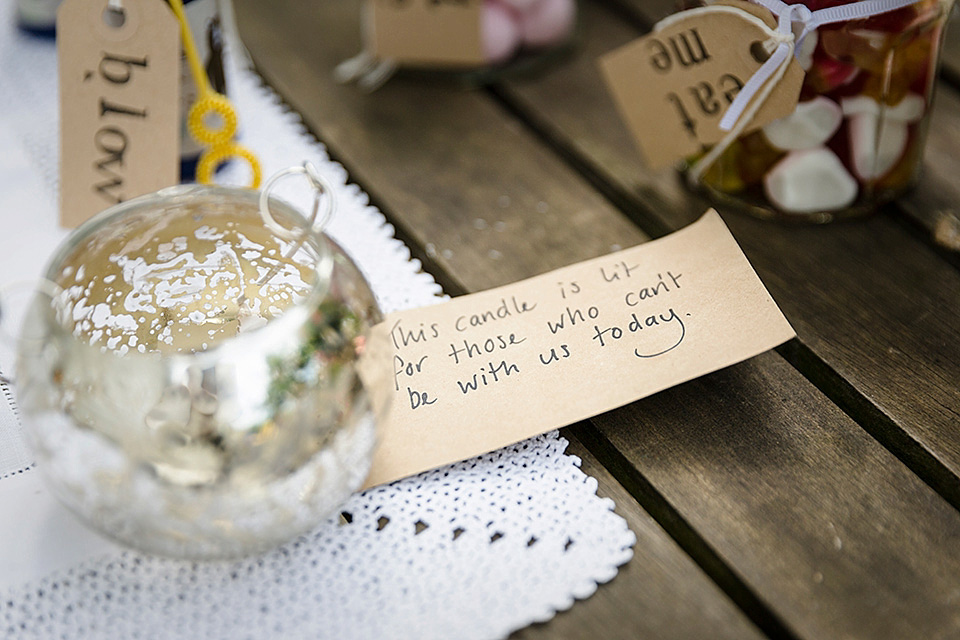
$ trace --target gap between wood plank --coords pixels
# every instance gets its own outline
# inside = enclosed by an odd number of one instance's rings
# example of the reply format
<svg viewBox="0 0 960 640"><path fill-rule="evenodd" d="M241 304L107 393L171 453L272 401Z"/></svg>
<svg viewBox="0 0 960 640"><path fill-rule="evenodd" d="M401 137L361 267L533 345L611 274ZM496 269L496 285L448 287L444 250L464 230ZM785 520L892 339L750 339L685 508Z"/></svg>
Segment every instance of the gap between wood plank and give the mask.
<svg viewBox="0 0 960 640"><path fill-rule="evenodd" d="M592 162L574 147L564 144L559 136L552 135L549 125L524 110L496 85L492 85L485 90L502 109L525 126L542 143L549 148L590 184L597 191L647 235L654 239L667 235L674 230L657 219L633 194L617 185L606 177L603 169ZM656 194L652 192L646 195L652 199L659 200Z"/></svg>
<svg viewBox="0 0 960 640"><path fill-rule="evenodd" d="M948 248L935 241L930 227L925 224L920 218L903 212L901 208L895 203L888 203L878 215L885 215L912 237L931 249L938 257L960 271L960 251Z"/></svg>
<svg viewBox="0 0 960 640"><path fill-rule="evenodd" d="M960 512L960 480L942 463L900 427L876 405L856 390L810 349L796 339L776 350L784 359L872 437L902 462L916 475L956 509ZM560 136L553 134L549 125L526 110L505 91L494 85L487 89L488 94L511 116L523 123L541 142L550 148L586 180L615 207L645 233L655 238L673 231L660 221L649 206L605 176L604 172L574 147L565 143ZM941 256L946 250L932 242L929 235L912 232L921 237L925 245L933 248ZM912 218L905 215L891 216L905 226L910 227ZM656 194L644 194L652 199L656 199ZM956 267L960 262L949 260Z"/></svg>
<svg viewBox="0 0 960 640"><path fill-rule="evenodd" d="M797 636L787 626L722 559L719 555L621 452L595 427L588 420L568 427L587 449L656 521L761 631L773 640L799 640Z"/></svg>
<svg viewBox="0 0 960 640"><path fill-rule="evenodd" d="M953 475L947 467L917 441L899 427L876 405L860 393L838 373L798 339L794 339L777 348L777 352L856 423L896 457L915 474L956 509L960 512L960 479Z"/></svg>
<svg viewBox="0 0 960 640"><path fill-rule="evenodd" d="M941 81L948 86L957 91L960 92L960 71L956 70L945 65L942 64L939 75Z"/></svg>

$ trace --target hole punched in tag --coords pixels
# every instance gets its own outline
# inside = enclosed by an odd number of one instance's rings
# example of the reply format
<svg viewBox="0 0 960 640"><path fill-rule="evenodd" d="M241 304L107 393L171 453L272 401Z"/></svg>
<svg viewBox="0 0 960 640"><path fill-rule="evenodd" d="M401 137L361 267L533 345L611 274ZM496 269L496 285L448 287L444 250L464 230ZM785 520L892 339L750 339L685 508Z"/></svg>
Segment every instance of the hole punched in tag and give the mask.
<svg viewBox="0 0 960 640"><path fill-rule="evenodd" d="M753 42L750 47L750 53L756 62L763 64L765 62L770 58L771 52L768 48L768 45L763 42L758 40Z"/></svg>
<svg viewBox="0 0 960 640"><path fill-rule="evenodd" d="M106 40L116 42L122 42L134 36L141 21L140 12L135 2L128 0L102 0L93 9L93 20L96 31Z"/></svg>
<svg viewBox="0 0 960 640"><path fill-rule="evenodd" d="M126 12L122 4L119 0L110 0L107 6L102 13L103 22L109 27L116 29L123 27L126 21Z"/></svg>

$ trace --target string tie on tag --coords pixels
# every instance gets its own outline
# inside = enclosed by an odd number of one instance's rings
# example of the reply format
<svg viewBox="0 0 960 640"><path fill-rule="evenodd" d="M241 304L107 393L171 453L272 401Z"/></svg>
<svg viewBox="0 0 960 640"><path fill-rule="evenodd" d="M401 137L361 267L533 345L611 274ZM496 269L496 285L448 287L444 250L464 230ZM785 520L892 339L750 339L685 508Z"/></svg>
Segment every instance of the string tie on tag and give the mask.
<svg viewBox="0 0 960 640"><path fill-rule="evenodd" d="M779 0L752 0L750 1L769 10L778 18L778 28L772 39L778 46L768 59L747 82L730 105L720 122L719 129L729 131L737 124L747 105L774 74L778 74L777 83L783 74L777 72L788 65L790 54L798 51L807 36L821 26L834 23L862 19L889 12L915 4L919 0L864 0L840 6L812 11L803 4L787 4ZM766 99L775 83L771 83L765 90L760 102ZM795 36L793 29L794 22L801 25L800 34ZM743 126L749 122L750 113Z"/></svg>

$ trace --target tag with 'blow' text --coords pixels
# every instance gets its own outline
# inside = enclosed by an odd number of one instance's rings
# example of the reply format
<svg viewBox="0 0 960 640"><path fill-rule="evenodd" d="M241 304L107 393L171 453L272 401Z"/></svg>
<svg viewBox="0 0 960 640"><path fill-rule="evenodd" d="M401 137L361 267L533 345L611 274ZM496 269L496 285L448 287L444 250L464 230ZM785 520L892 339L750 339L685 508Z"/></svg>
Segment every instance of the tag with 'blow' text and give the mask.
<svg viewBox="0 0 960 640"><path fill-rule="evenodd" d="M180 50L179 27L169 7L161 0L123 0L120 10L108 7L108 0L67 0L59 9L57 19L61 122L60 203L60 224L71 229L102 210L133 197L176 184L179 179L179 127L178 100L180 76Z"/></svg>
<svg viewBox="0 0 960 640"><path fill-rule="evenodd" d="M719 128L720 120L740 90L769 55L765 45L775 33L775 23L761 18L756 5L736 0L730 0L719 4L685 11L658 23L653 32L606 55L598 62L619 110L651 168L660 168L702 151L704 147L719 142L727 133ZM742 132L749 132L793 112L797 104L804 73L797 60L791 57L784 75Z"/></svg>
<svg viewBox="0 0 960 640"><path fill-rule="evenodd" d="M476 66L485 63L481 39L481 16L482 0L368 0L365 11L367 49L378 58L416 65Z"/></svg>

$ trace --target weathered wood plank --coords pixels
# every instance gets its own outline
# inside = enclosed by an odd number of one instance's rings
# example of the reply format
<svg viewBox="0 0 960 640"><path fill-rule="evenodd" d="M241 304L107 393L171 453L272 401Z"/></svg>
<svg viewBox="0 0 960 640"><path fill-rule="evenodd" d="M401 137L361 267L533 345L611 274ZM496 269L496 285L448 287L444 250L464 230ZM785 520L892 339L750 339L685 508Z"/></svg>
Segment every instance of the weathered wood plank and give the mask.
<svg viewBox="0 0 960 640"><path fill-rule="evenodd" d="M960 635L960 516L837 409L824 411L817 397L796 394L795 370L774 354L768 353L712 376L705 377L593 420L612 443L662 494L799 636L807 638L948 638ZM739 418L718 422L715 418L720 412ZM785 414L793 416L790 421L770 420Z"/></svg>
<svg viewBox="0 0 960 640"><path fill-rule="evenodd" d="M960 290L955 272L883 217L856 225L837 225L826 229L780 227L736 216L726 218L769 287L797 327L802 340L877 403L957 471L957 384L960 375L955 363L943 365L942 351L958 345L956 314ZM613 187L660 213L664 225L675 228L690 220L704 204L687 196L672 172L646 172L590 65L594 57L636 36L636 32L608 16L587 11L584 27L585 54L569 68L544 80L502 89L503 96L567 148L612 177ZM824 611L775 609L790 623L815 637L837 637L849 632L864 637L886 636L887 615L867 621L868 612L881 598L900 603L902 580L875 561L871 569L881 575L873 592L857 598L867 583L836 585L835 599L849 609L832 614L838 627L822 626ZM620 449L633 452L631 461L658 486L690 491L684 498L685 514L703 514L704 505L695 499L699 491L728 485L709 473L695 491L671 473L658 478L646 462L663 448L639 449L629 434L649 431L634 420L620 423L595 420ZM927 572L935 573L942 542L939 517L951 518L938 506L917 521L926 531L923 546L902 557L887 557L892 565L918 563L909 594L922 593ZM933 634L957 627L951 594L917 616L896 614L907 636L924 629ZM816 566L806 551L817 544L811 539L802 542L781 532L784 547L767 561L784 567ZM810 602L813 596L802 581L791 584L787 573L762 585L763 595L777 592L787 602ZM910 506L916 495L932 502L908 475L882 484L902 485L901 503ZM873 473L858 461L883 455L859 442L844 464L861 469L853 474ZM821 469L791 478L815 493L828 490L819 480L832 474ZM756 450L757 464L764 464L765 450L756 433L738 433L743 451ZM842 502L871 499L840 484L829 489ZM829 446L806 455L839 472ZM695 526L702 534L723 521L713 509ZM715 533L724 541L739 527L740 515ZM840 516L849 506L821 502L822 518L831 511ZM684 452L698 448L698 437L671 443ZM876 515L906 522L911 516L889 509ZM742 570L744 558L725 556L730 565ZM790 532L800 538L814 534L801 525ZM857 534L872 538L871 523ZM763 516L747 526L769 526ZM762 485L769 481L764 473L753 480ZM751 585L767 579L756 576L747 579ZM791 446L791 439L782 435L781 446ZM774 501L775 491L760 501ZM844 419L843 432L853 427ZM875 539L862 548L883 543ZM690 464L684 455L678 464ZM807 430L803 422L794 428Z"/></svg>
<svg viewBox="0 0 960 640"><path fill-rule="evenodd" d="M393 82L372 97L332 83L332 66L357 50L356 32L340 28L350 20L351 3L328 3L307 9L295 3L267 5L244 0L236 4L243 38L268 76L311 125L319 128L333 153L351 169L351 177L362 184L434 263L452 271L452 284L467 290L489 287L610 250L613 244L631 245L646 239L556 158L482 96ZM518 637L583 638L689 637L760 638L752 624L593 458L572 439L574 452L584 459L584 468L600 481L600 493L613 498L639 540L634 559L592 597L548 623L519 632ZM471 272L458 268L464 263L484 266Z"/></svg>
<svg viewBox="0 0 960 640"><path fill-rule="evenodd" d="M711 546L706 551L697 538L684 547L706 567L712 553L726 562L743 587L768 606L793 630L805 637L949 635L960 627L954 599L960 587L960 551L955 543L960 531L960 516L775 354L766 355L595 420L616 448L609 456L626 455L631 463L617 470L645 502L645 478ZM483 261L483 252L460 251L460 246L487 243L487 232L446 215L452 201L474 206L497 196L514 175L506 170L498 148L486 138L500 129L489 122L508 121L479 96L465 96L400 82L390 84L387 92L368 97L345 95L328 81L331 62L353 51L340 49L340 35L319 43L295 9L286 14L245 1L239 4L241 17L262 21L251 44L271 78L361 179L416 242L451 249L437 264L468 290L484 288L595 254L592 247L640 240L635 231L620 229L608 204L596 205L577 232L595 237L571 239L566 230L543 226L541 235L529 238L515 233L537 219L536 208L508 211L500 221L515 232L504 235L496 247L504 259ZM530 190L548 194L555 190L556 164L531 142L513 145L517 158L508 167L524 167ZM702 212L702 205L679 190L660 189L654 176L647 185L670 207L663 224L676 224L676 211ZM431 146L459 140L459 154L479 159L458 177L429 159L446 152ZM563 111L599 120L600 132L609 132L578 93L590 88L574 83L555 95ZM574 201L580 201L583 182L564 171L560 175ZM422 182L408 181L410 165L433 171ZM622 162L633 178L642 172L634 156ZM424 97L434 111L421 114L412 96ZM617 153L594 132L584 130L583 137ZM546 109L529 111L531 118L553 123ZM520 252L544 251L539 259L526 260ZM576 74L577 63L552 79ZM459 119L444 115L445 109L459 109ZM398 143L405 151L399 154L388 147ZM631 592L642 603L644 592Z"/></svg>
<svg viewBox="0 0 960 640"><path fill-rule="evenodd" d="M599 587L596 594L546 623L534 625L512 634L514 640L554 640L558 638L655 638L659 640L726 637L745 640L762 636L685 554L677 546L649 514L637 507L634 499L575 437L567 433L570 443L568 452L581 458L583 471L599 481L598 495L612 499L638 538L634 559L622 568L615 580Z"/></svg>
<svg viewBox="0 0 960 640"><path fill-rule="evenodd" d="M960 331L960 274L886 216L860 222L817 227L775 225L733 213L724 217L805 344L912 439L920 443L934 459L923 461L953 499L960 505L960 432L956 429L960 415ZM536 81L512 84L501 89L505 98L537 122L559 143L609 177L611 185L667 228L677 228L689 222L708 204L688 194L673 171L648 172L620 121L593 65L595 57L637 36L635 31L605 11L588 8L583 17L585 52L564 71ZM957 207L960 196L951 197L925 183L925 188Z"/></svg>

